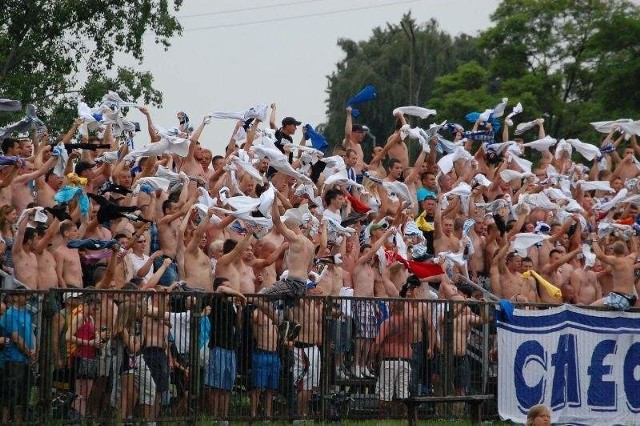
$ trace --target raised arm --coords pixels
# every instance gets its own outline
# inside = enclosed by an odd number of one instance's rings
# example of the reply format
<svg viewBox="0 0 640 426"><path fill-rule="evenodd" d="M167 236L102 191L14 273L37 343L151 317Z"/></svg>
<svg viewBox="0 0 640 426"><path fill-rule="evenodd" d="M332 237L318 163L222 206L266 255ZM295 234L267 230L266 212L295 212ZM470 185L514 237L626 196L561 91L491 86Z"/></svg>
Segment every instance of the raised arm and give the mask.
<svg viewBox="0 0 640 426"><path fill-rule="evenodd" d="M385 240L394 232L396 232L394 227L390 227L392 228L388 228L381 238L380 238L374 243L373 243L371 248L368 253L364 255L359 257L356 261L356 265L361 265L369 261L383 245Z"/></svg>
<svg viewBox="0 0 640 426"><path fill-rule="evenodd" d="M343 147L348 147L348 144L351 136L352 128L352 108L347 106L346 110L345 131L345 138L343 142Z"/></svg>
<svg viewBox="0 0 640 426"><path fill-rule="evenodd" d="M231 264L234 260L238 259L253 237L252 233L247 233L243 238L234 248L231 252L225 254L218 259L217 265L227 266L227 265Z"/></svg>
<svg viewBox="0 0 640 426"><path fill-rule="evenodd" d="M284 237L289 241L295 240L297 236L293 231L287 228L281 220L279 210L277 205L277 201L274 201L272 205L272 216L273 224ZM276 189L276 193L278 192Z"/></svg>
<svg viewBox="0 0 640 426"><path fill-rule="evenodd" d="M277 108L275 103L273 103L270 105L271 109L269 121L269 124L271 129L275 130L277 129L276 118L276 108Z"/></svg>

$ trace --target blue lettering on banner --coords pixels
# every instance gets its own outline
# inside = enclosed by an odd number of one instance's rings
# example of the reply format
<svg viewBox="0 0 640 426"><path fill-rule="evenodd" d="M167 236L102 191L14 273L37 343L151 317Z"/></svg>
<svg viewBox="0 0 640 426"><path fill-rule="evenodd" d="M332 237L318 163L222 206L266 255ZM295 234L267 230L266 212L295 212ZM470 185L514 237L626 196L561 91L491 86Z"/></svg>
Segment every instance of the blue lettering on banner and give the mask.
<svg viewBox="0 0 640 426"><path fill-rule="evenodd" d="M596 345L591 359L591 363L587 370L587 374L591 377L587 395L587 404L595 411L615 411L617 408L617 395L615 382L609 380L605 381L602 377L611 375L613 370L613 366L609 364L605 365L603 362L606 357L616 353L616 342L613 340L604 340Z"/></svg>
<svg viewBox="0 0 640 426"><path fill-rule="evenodd" d="M579 391L580 387L577 363L576 342L576 336L572 334L564 334L559 337L556 353L552 355L552 361L551 363L554 368L551 402L551 406L554 410L565 407L568 403L569 406L581 406Z"/></svg>
<svg viewBox="0 0 640 426"><path fill-rule="evenodd" d="M640 343L633 343L627 352L624 362L624 386L628 407L631 412L636 413L640 413Z"/></svg>
<svg viewBox="0 0 640 426"><path fill-rule="evenodd" d="M538 363L546 372L547 368L546 354L543 346L537 341L527 341L520 345L516 353L514 363L514 372L516 396L520 405L519 409L525 414L531 407L542 402L544 397L545 389L545 382L543 377L533 386L527 386L524 376L524 372L530 362Z"/></svg>

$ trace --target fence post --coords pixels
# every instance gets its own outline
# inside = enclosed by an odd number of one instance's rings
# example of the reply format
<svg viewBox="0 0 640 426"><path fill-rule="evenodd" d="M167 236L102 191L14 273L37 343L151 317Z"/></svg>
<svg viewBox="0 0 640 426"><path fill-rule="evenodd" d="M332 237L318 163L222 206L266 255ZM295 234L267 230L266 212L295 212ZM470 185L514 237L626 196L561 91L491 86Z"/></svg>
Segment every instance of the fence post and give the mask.
<svg viewBox="0 0 640 426"><path fill-rule="evenodd" d="M188 424L196 424L198 414L202 414L199 409L204 408L200 402L202 398L201 393L203 390L201 379L200 369L207 366L200 366L200 322L202 317L203 303L203 298L206 293L198 293L190 295L195 299L190 318L189 367L189 391L187 409ZM208 352L208 342L204 350Z"/></svg>
<svg viewBox="0 0 640 426"><path fill-rule="evenodd" d="M53 346L54 321L56 301L55 302L56 293L50 291L37 298L40 302L41 330L39 330L40 338L39 344L37 347L39 355L40 389L39 402L36 409L41 420L47 420L51 418L53 378L53 372L55 368L55 363Z"/></svg>

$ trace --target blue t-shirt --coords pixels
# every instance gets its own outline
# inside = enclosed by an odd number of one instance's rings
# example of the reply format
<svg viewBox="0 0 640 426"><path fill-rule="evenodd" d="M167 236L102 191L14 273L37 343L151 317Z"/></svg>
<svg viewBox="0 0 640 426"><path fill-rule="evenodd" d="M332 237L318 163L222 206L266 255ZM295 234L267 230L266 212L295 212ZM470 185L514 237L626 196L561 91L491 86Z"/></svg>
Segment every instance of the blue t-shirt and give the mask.
<svg viewBox="0 0 640 426"><path fill-rule="evenodd" d="M4 318L4 337L11 338L12 333L17 333L23 340L29 349L34 349L35 345L32 324L31 314L25 307L21 309L20 308L10 307L6 312ZM28 356L22 352L13 340L5 346L5 361L10 362L20 362L29 363Z"/></svg>

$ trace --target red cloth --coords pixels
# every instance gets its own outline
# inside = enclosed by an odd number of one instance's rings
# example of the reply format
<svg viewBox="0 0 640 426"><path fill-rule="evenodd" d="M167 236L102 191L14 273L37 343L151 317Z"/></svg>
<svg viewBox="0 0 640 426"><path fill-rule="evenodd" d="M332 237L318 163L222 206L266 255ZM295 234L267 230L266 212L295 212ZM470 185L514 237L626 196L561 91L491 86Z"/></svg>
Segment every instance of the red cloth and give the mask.
<svg viewBox="0 0 640 426"><path fill-rule="evenodd" d="M428 262L420 262L408 260L409 268L412 272L415 275L419 278L426 278L431 276L443 274L445 272L440 265Z"/></svg>
<svg viewBox="0 0 640 426"><path fill-rule="evenodd" d="M630 216L631 217L629 217L625 219L621 219L617 220L618 225L619 224L628 225L633 225L634 223L634 218Z"/></svg>
<svg viewBox="0 0 640 426"><path fill-rule="evenodd" d="M363 203L357 198L345 191L344 195L351 204L353 210L358 213L363 214L368 212L371 208L365 204Z"/></svg>

